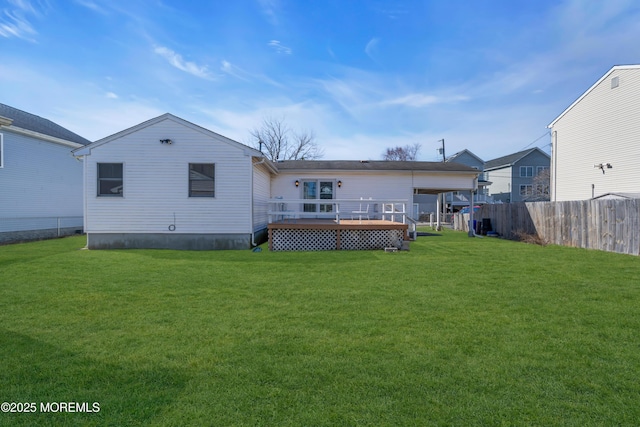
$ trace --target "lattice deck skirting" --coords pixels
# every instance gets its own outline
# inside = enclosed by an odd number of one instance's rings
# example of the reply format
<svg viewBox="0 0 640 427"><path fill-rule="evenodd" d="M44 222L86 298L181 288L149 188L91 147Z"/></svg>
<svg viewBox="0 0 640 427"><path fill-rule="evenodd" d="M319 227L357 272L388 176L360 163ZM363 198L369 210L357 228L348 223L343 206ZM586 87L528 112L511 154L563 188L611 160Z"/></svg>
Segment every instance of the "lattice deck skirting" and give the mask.
<svg viewBox="0 0 640 427"><path fill-rule="evenodd" d="M333 250L368 250L383 249L393 247L400 249L403 247L403 242L408 241L407 225L388 221L343 221L339 224L324 220L326 221L284 222L269 224L269 249L275 251L310 251Z"/></svg>

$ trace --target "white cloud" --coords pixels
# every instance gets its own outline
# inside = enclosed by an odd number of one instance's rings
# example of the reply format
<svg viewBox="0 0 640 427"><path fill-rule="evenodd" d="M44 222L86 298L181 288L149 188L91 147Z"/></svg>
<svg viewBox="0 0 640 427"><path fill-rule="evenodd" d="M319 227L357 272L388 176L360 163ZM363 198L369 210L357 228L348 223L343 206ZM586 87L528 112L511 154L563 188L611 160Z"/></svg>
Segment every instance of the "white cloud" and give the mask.
<svg viewBox="0 0 640 427"><path fill-rule="evenodd" d="M105 96L109 99L118 99L118 95L112 92L107 92Z"/></svg>
<svg viewBox="0 0 640 427"><path fill-rule="evenodd" d="M171 65L180 70L200 78L211 80L215 79L206 66L201 66L193 62L187 61L184 60L181 55L168 48L161 46L157 46L153 49L155 53L161 56L168 61Z"/></svg>
<svg viewBox="0 0 640 427"><path fill-rule="evenodd" d="M225 73L229 75L244 81L249 81L249 74L240 68L236 66L225 60L222 60L220 70Z"/></svg>
<svg viewBox="0 0 640 427"><path fill-rule="evenodd" d="M384 106L387 105L397 105L418 108L437 104L448 103L454 103L469 100L467 96L460 95L448 97L442 97L431 95L427 95L419 93L414 93L402 97L396 98L381 102L380 104Z"/></svg>
<svg viewBox="0 0 640 427"><path fill-rule="evenodd" d="M280 8L279 1L277 0L257 0L257 1L263 12L266 16L268 20L272 25L277 26L279 23L278 12Z"/></svg>
<svg viewBox="0 0 640 427"><path fill-rule="evenodd" d="M276 40L272 40L267 44L271 47L279 54L284 54L288 55L292 54L292 49L286 46L282 45L280 41Z"/></svg>
<svg viewBox="0 0 640 427"><path fill-rule="evenodd" d="M91 10L102 14L106 14L107 12L102 6L97 4L96 2L88 0L75 0L76 3Z"/></svg>
<svg viewBox="0 0 640 427"><path fill-rule="evenodd" d="M375 61L376 61L375 57L374 57L376 53L378 44L379 44L380 40L379 38L372 38L366 45L364 50L367 55L370 58Z"/></svg>
<svg viewBox="0 0 640 427"><path fill-rule="evenodd" d="M15 37L23 39L31 42L35 42L34 36L38 33L29 21L29 16L32 15L36 17L40 16L40 12L29 0L9 0L8 2L11 7L4 9L0 15L0 36L7 38ZM37 4L46 8L46 4Z"/></svg>

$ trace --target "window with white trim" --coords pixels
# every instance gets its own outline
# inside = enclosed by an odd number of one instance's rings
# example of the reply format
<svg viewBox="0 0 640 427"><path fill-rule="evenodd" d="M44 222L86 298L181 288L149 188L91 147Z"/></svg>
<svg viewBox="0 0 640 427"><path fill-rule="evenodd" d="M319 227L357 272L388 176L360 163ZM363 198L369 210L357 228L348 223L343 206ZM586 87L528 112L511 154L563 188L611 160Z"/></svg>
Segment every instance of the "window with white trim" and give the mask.
<svg viewBox="0 0 640 427"><path fill-rule="evenodd" d="M533 166L521 166L520 169L520 177L533 177Z"/></svg>
<svg viewBox="0 0 640 427"><path fill-rule="evenodd" d="M536 174L538 175L546 170L547 170L550 168L546 166L537 166L536 170Z"/></svg>
<svg viewBox="0 0 640 427"><path fill-rule="evenodd" d="M215 197L215 164L211 163L189 163L189 197Z"/></svg>
<svg viewBox="0 0 640 427"><path fill-rule="evenodd" d="M102 197L123 197L123 163L97 163L97 196Z"/></svg>
<svg viewBox="0 0 640 427"><path fill-rule="evenodd" d="M520 196L526 197L527 196L531 196L533 193L533 185L531 184L523 184L521 185L520 186Z"/></svg>

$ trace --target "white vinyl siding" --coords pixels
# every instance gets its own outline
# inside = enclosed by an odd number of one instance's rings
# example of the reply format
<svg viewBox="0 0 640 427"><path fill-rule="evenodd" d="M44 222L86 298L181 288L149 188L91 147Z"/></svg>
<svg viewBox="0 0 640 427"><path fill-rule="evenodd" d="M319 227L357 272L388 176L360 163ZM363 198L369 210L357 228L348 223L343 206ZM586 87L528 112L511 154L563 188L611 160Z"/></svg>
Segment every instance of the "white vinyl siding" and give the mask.
<svg viewBox="0 0 640 427"><path fill-rule="evenodd" d="M510 166L504 168L491 170L487 172L487 180L491 182L489 189L489 194L504 202L511 201L511 193L513 177L512 176L512 169Z"/></svg>
<svg viewBox="0 0 640 427"><path fill-rule="evenodd" d="M595 196L611 192L640 192L640 169L637 164L640 156L640 67L627 69L615 69L587 93L561 117L553 125L552 130L554 146L552 157L552 200L584 200L592 197L592 187ZM613 166L603 174L601 169L593 166L601 163L609 163ZM618 77L618 87L612 88L611 81Z"/></svg>
<svg viewBox="0 0 640 427"><path fill-rule="evenodd" d="M340 215L348 218L352 211L359 209L361 204L358 199L373 199L406 200L407 215L412 217L413 213L412 205L414 188L431 189L441 189L470 188L473 183L473 178L468 175L444 174L433 172L390 171L335 171L325 172L303 171L287 171L280 172L272 181L272 197L282 197L286 199L303 199L303 189L302 182L306 180L327 181L334 181L334 199L355 199L354 202L340 204ZM369 209L369 213L372 217L379 216L379 206L373 204ZM295 186L296 179L301 182L300 187ZM338 181L342 182L341 187L336 186ZM293 209L302 209L301 205Z"/></svg>
<svg viewBox="0 0 640 427"><path fill-rule="evenodd" d="M124 198L104 198L96 197L93 184L87 193L86 232L95 233L251 233L251 200L248 192L251 187L251 157L245 149L225 139L167 118L92 148L91 154L85 157L87 164L87 182L96 183L96 163L124 163ZM190 163L215 163L215 197L188 197L189 179L188 168ZM160 139L170 138L173 144L161 144ZM173 223L176 229L168 230Z"/></svg>
<svg viewBox="0 0 640 427"><path fill-rule="evenodd" d="M270 198L271 184L271 174L268 169L263 163L253 166L253 230L258 231L267 227L268 223L268 199Z"/></svg>
<svg viewBox="0 0 640 427"><path fill-rule="evenodd" d="M70 146L55 143L3 129L2 144L3 167L0 171L0 219L6 218L83 217L82 197L82 162L73 158ZM2 231L13 231L3 227ZM24 228L14 228L19 230Z"/></svg>

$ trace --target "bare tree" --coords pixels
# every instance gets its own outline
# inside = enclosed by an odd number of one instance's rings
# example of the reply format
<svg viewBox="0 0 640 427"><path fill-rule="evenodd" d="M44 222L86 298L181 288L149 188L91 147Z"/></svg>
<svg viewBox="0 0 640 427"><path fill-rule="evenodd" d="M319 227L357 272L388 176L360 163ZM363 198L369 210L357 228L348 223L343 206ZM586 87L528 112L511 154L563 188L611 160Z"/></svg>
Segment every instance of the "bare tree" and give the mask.
<svg viewBox="0 0 640 427"><path fill-rule="evenodd" d="M550 168L545 168L532 178L532 189L531 196L527 197L528 201L550 201Z"/></svg>
<svg viewBox="0 0 640 427"><path fill-rule="evenodd" d="M264 118L260 127L254 128L250 133L253 138L255 138L253 145L267 155L267 157L274 161L281 160L310 160L322 158L324 154L323 150L319 146L312 131L304 130L297 132L292 130L282 118L275 118L270 116Z"/></svg>
<svg viewBox="0 0 640 427"><path fill-rule="evenodd" d="M391 148L387 148L385 153L383 155L383 160L400 161L413 161L417 160L417 157L421 147L420 143L415 143L417 144L402 146L404 147L398 146Z"/></svg>

